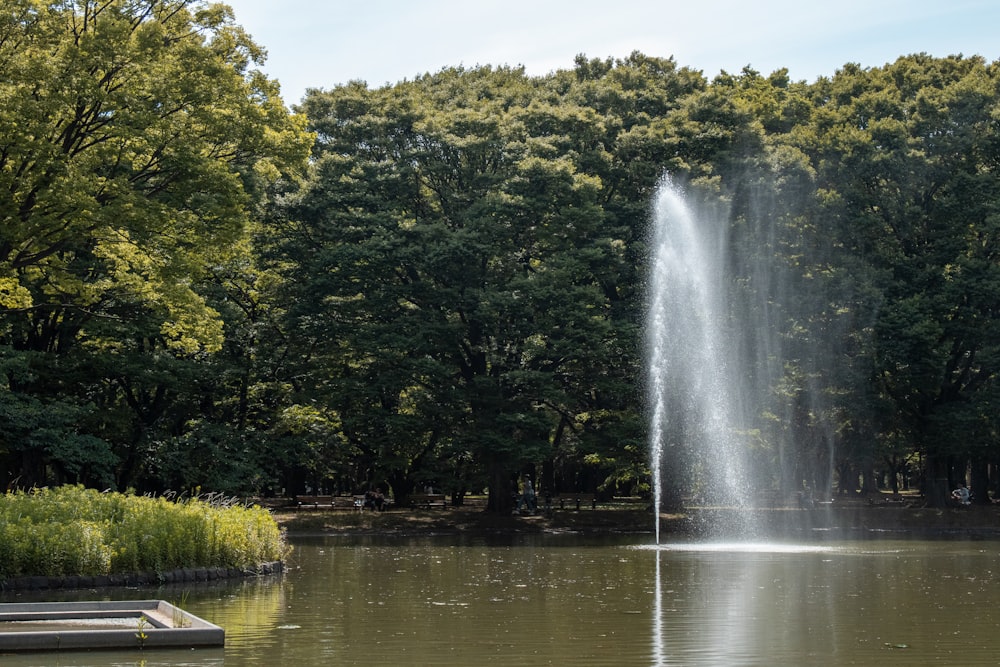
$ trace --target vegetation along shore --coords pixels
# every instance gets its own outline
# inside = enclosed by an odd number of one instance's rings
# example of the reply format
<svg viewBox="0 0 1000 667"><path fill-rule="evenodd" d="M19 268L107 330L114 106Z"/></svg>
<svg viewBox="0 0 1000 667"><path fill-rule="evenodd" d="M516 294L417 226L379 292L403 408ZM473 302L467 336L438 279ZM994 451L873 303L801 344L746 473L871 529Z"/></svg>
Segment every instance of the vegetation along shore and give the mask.
<svg viewBox="0 0 1000 667"><path fill-rule="evenodd" d="M0 497L0 583L26 577L116 577L148 573L155 580L172 571L194 568L255 573L265 565L282 561L288 552L282 531L267 509L226 502L219 498L188 498L177 500L98 491L68 484L58 488L6 493Z"/></svg>
<svg viewBox="0 0 1000 667"><path fill-rule="evenodd" d="M56 488L6 493L0 497L0 589L158 584L277 572L291 550L285 536L328 535L377 535L387 537L458 535L576 534L593 536L654 533L653 514L648 502L625 501L601 503L593 507L556 506L529 513L500 516L486 511L482 505L396 508L384 511L283 507L268 509L215 496L185 498L153 497L105 492L69 485ZM1000 510L995 506L930 508L916 502L899 502L887 494L874 499L848 499L811 509L790 506L759 508L692 507L678 513L660 513L661 534L669 540L701 535L711 528L742 522L751 516L763 529L803 531L837 529L846 537L870 533L948 537L1000 535Z"/></svg>

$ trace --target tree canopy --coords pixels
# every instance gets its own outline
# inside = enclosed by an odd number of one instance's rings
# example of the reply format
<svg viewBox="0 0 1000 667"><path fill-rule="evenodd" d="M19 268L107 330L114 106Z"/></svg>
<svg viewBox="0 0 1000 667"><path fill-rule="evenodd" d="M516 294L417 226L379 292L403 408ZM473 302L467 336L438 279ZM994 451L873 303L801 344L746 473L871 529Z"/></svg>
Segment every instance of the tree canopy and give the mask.
<svg viewBox="0 0 1000 667"><path fill-rule="evenodd" d="M311 91L291 113L260 68L264 56L224 6L192 0L15 0L0 24L0 339L0 472L9 486L67 482L149 490L194 487L237 493L359 492L377 485L400 499L427 485L461 496L488 491L491 511L509 512L519 478L534 477L541 492L648 493L642 347L651 197L667 172L727 215L737 322L767 309L777 342L747 382L766 401L745 439L756 461L754 488L833 493L920 484L930 502L942 503L948 486L970 474L977 499L997 488L998 263L998 66L977 58L910 55L876 69L849 65L812 83L791 81L786 71L722 73L711 80L669 58L578 59L569 67L538 78L511 67L453 68L375 89L359 82Z"/></svg>
<svg viewBox="0 0 1000 667"><path fill-rule="evenodd" d="M150 444L144 430L165 417L168 404L191 392L192 360L221 351L226 337L223 317L204 288L213 267L240 260L252 214L273 180L301 171L311 143L301 118L288 115L274 84L253 68L263 53L233 22L229 8L185 0L40 2L17 0L0 26L0 210L5 220L0 232L0 331L4 376L2 443L15 467L6 473L28 483L44 483L48 464L62 475L107 483L133 484L137 459Z"/></svg>

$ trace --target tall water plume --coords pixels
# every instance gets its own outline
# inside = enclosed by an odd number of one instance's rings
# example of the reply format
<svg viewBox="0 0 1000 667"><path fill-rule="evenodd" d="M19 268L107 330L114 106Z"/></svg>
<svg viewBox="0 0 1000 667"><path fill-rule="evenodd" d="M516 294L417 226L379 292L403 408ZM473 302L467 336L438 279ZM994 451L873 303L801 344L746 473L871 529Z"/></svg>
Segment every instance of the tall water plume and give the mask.
<svg viewBox="0 0 1000 667"><path fill-rule="evenodd" d="M734 316L727 218L726 211L695 211L680 189L667 179L658 190L653 209L652 268L648 286L647 341L649 408L651 412L650 443L656 516L663 505L679 505L682 496L701 496L707 503L731 507L746 504L750 489L747 435L750 429L752 407L746 404L746 386L754 360L746 358L747 343L756 333L744 331L751 325ZM657 518L656 539L659 543L659 522Z"/></svg>

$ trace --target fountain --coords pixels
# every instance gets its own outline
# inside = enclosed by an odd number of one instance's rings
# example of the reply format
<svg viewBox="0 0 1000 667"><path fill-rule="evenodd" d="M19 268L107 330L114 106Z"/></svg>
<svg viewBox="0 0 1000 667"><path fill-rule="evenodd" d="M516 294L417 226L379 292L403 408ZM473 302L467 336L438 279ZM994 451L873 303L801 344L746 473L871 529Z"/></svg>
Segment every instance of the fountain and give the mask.
<svg viewBox="0 0 1000 667"><path fill-rule="evenodd" d="M647 331L649 402L651 412L650 441L654 499L658 518L663 503L678 505L682 496L696 496L715 506L745 507L750 490L746 444L741 434L747 433L750 423L744 383L751 373L738 351L742 349L741 333L734 324L727 271L728 238L725 212L695 211L682 190L668 179L662 183L655 198ZM659 544L659 518L654 531Z"/></svg>

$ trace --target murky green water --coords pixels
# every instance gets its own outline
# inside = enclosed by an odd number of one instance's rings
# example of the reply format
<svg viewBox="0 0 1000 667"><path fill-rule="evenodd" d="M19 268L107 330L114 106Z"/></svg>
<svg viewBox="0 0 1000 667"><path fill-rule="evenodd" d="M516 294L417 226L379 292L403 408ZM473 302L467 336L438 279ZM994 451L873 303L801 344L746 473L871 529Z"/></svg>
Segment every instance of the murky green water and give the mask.
<svg viewBox="0 0 1000 667"><path fill-rule="evenodd" d="M674 544L652 549L643 539L600 541L551 536L502 540L298 538L288 572L279 578L173 588L47 594L43 599L165 598L227 629L226 649L0 656L3 667L72 666L293 665L422 665L895 665L996 664L1000 655L1000 543L989 541L868 541L797 544L728 545ZM5 594L2 601L30 600L33 596Z"/></svg>

